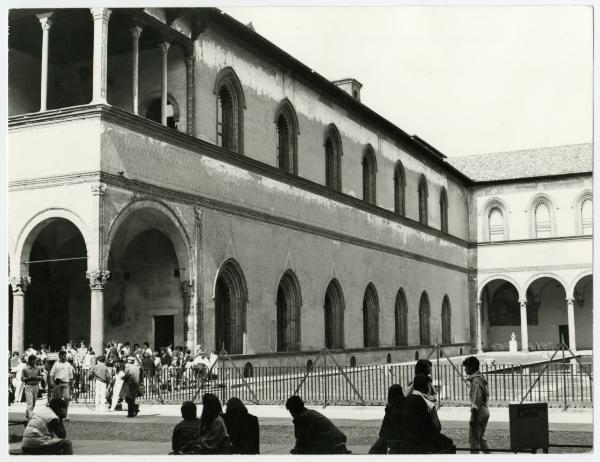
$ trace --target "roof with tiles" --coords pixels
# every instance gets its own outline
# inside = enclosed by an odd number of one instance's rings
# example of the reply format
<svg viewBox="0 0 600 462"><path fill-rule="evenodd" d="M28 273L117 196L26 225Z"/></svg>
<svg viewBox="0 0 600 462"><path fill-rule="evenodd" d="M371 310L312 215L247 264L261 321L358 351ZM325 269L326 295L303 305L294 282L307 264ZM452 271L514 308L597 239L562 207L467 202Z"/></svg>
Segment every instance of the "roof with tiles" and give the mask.
<svg viewBox="0 0 600 462"><path fill-rule="evenodd" d="M582 173L591 173L593 166L593 149L591 143L569 145L476 155L447 158L445 160L475 182L499 181Z"/></svg>

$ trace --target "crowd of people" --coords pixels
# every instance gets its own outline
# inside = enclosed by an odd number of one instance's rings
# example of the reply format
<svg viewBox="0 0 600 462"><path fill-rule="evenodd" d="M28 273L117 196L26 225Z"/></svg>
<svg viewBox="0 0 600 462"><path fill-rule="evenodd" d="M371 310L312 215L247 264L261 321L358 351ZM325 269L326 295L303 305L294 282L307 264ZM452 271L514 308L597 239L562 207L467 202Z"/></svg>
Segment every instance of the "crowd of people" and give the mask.
<svg viewBox="0 0 600 462"><path fill-rule="evenodd" d="M42 347L38 352L30 346L25 355L11 354L11 369L13 373L15 400L20 401L21 394L25 395L27 406L22 448L25 454L73 454L72 443L67 439L63 421L67 420L69 401L77 370L95 382L95 410L115 410L122 399L126 402L128 417L135 417L140 411L136 402L141 384L147 380L147 386L161 386L155 379L155 371L165 367L178 370L192 367L211 371L216 364L215 353L207 355L199 351L192 357L190 352L179 348L166 347L159 352L152 351L147 343L131 347L129 343L110 342L97 358L92 349L81 342L79 349L66 345L58 354L58 360L49 365L47 350ZM394 384L389 388L387 405L378 438L369 451L370 454L401 454L452 453L456 451L452 439L443 434L437 411L439 405L431 377L431 361L420 360L416 363L414 378L403 391L402 385ZM218 396L207 392L202 398L202 413L198 419L196 404L189 400L181 405L182 420L174 429L172 439L172 454L259 454L259 420L249 413L242 401L235 397L228 400L224 414ZM293 419L296 442L290 454L349 454L346 444L346 436L332 421L318 411L306 408L302 399L295 395L287 400L286 407ZM487 381L479 371L479 362L476 357L468 357L463 363L470 386L471 412L469 435L471 451L489 453L489 447L484 437L489 415ZM35 407L40 387L49 387L47 406Z"/></svg>

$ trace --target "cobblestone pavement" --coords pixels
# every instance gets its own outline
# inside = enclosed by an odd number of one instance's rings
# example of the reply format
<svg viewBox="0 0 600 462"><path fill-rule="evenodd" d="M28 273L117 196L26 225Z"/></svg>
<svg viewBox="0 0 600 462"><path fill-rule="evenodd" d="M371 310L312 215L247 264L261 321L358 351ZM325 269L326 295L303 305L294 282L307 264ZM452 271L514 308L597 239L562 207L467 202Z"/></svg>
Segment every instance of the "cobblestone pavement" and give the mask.
<svg viewBox="0 0 600 462"><path fill-rule="evenodd" d="M116 444L117 440L123 443L146 441L154 444L146 446L149 454L156 450L163 454L168 448L174 424L130 421L108 423L99 421L65 421L68 437L74 441L83 440L114 441L114 444L108 443L98 445L98 454L119 453L121 447L127 451L127 444ZM261 447L271 453L287 453L293 445L294 439L293 427L287 420L278 423L278 419L268 419L268 422L261 422ZM377 422L359 422L353 423L345 420L339 423L340 429L347 435L349 447L356 453L365 453L377 438L379 427ZM593 432L569 431L550 431L550 444L578 444L591 445L593 440ZM464 425L456 426L449 424L442 430L446 435L453 439L457 447L468 447L468 429ZM509 448L509 430L495 428L485 432L491 448ZM23 425L10 425L9 430L9 442L18 442L23 432ZM586 452L590 449L578 448L551 448L550 452ZM140 447L135 452L140 454ZM168 445L160 445L161 442Z"/></svg>

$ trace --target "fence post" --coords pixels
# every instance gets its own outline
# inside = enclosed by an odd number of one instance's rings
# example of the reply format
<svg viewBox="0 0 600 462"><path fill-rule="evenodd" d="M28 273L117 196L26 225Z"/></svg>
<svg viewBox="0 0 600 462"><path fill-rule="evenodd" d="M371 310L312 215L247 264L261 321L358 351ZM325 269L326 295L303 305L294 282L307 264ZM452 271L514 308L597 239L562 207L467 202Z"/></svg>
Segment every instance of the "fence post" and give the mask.
<svg viewBox="0 0 600 462"><path fill-rule="evenodd" d="M326 408L327 404L327 355L325 354L323 355L324 363L324 376L323 374L324 380L324 406L322 407ZM324 351L325 350L324 346L322 351Z"/></svg>
<svg viewBox="0 0 600 462"><path fill-rule="evenodd" d="M440 371L440 362L439 364L440 356L438 338L436 337L436 377L438 385L438 390L441 390L440 385L441 378ZM442 407L441 406L441 397L439 397L440 394L438 393L438 408ZM437 390L435 391L438 392Z"/></svg>
<svg viewBox="0 0 600 462"><path fill-rule="evenodd" d="M567 394L566 379L565 372L562 365L560 370L563 378L563 388L564 402L564 406L563 411L566 411L568 406L567 403ZM564 364L565 357L565 353L564 346L565 345L563 336L561 334L561 344L562 360L561 364Z"/></svg>

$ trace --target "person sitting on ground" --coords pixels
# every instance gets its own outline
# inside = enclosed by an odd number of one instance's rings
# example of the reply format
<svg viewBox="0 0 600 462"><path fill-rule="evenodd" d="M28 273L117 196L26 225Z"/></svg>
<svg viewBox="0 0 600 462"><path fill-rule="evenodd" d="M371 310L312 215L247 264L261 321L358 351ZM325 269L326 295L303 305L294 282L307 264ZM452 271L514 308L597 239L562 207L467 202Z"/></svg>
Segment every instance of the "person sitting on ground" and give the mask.
<svg viewBox="0 0 600 462"><path fill-rule="evenodd" d="M63 422L67 409L66 404L61 398L54 398L50 400L49 405L36 408L24 431L21 446L24 455L73 455L73 450L71 440L66 439L66 432Z"/></svg>
<svg viewBox="0 0 600 462"><path fill-rule="evenodd" d="M417 374L422 374L426 376L428 380L427 390L427 394L435 401L437 400L437 393L433 385L431 377L432 369L432 365L431 361L424 359L416 361L414 373L416 377ZM405 396L412 394L413 388L413 382L411 382L407 385Z"/></svg>
<svg viewBox="0 0 600 462"><path fill-rule="evenodd" d="M407 439L406 452L410 454L437 453L452 453L455 449L452 440L441 433L441 424L437 415L436 403L430 399L428 384L428 378L423 374L417 374L414 378L414 388L412 394L405 398L405 407L407 427Z"/></svg>
<svg viewBox="0 0 600 462"><path fill-rule="evenodd" d="M292 414L296 441L294 448L289 452L292 454L350 454L346 447L346 436L325 416L314 410L305 408L303 400L299 396L295 395L289 398L286 402L286 409Z"/></svg>
<svg viewBox="0 0 600 462"><path fill-rule="evenodd" d="M397 384L393 384L388 391L388 402L385 410L385 414L379 434L379 438L370 450L368 454L401 454L406 453L407 447L407 422L404 404L405 399L401 385Z"/></svg>
<svg viewBox="0 0 600 462"><path fill-rule="evenodd" d="M200 419L197 418L197 407L195 403L191 401L185 401L181 407L181 413L183 420L174 427L172 438L172 447L173 453L180 454L184 454L190 447L190 443L200 438L201 434L200 427Z"/></svg>
<svg viewBox="0 0 600 462"><path fill-rule="evenodd" d="M200 422L200 436L193 441L182 450L186 453L193 454L231 454L232 447L230 439L223 417L221 404L217 396L211 393L207 393L203 395L202 402L203 407Z"/></svg>
<svg viewBox="0 0 600 462"><path fill-rule="evenodd" d="M246 407L239 398L233 397L228 400L226 406L225 421L231 440L233 447L233 454L259 454L259 426L257 417L249 413Z"/></svg>

